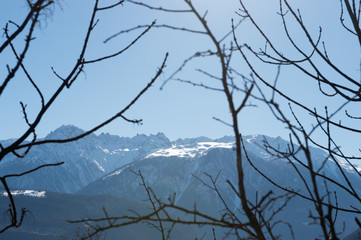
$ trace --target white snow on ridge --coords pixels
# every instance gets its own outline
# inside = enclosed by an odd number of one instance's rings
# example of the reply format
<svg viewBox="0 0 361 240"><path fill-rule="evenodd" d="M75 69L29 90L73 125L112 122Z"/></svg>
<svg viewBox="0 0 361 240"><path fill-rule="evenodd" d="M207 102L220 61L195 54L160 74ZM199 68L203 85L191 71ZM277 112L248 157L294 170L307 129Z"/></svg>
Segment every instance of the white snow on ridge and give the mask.
<svg viewBox="0 0 361 240"><path fill-rule="evenodd" d="M100 171L105 172L105 170L94 158L93 160L97 166ZM105 160L106 160L106 159L105 158Z"/></svg>
<svg viewBox="0 0 361 240"><path fill-rule="evenodd" d="M361 170L361 166L360 166L357 164L353 164L353 168L349 163L342 161L339 162L339 163L342 168L347 170L347 171L351 173L355 173L355 168L359 173Z"/></svg>
<svg viewBox="0 0 361 240"><path fill-rule="evenodd" d="M102 180L103 180L110 177L115 175L119 175L121 173L126 169L130 167L134 166L134 164L129 164L131 165L127 165L112 173L102 178Z"/></svg>
<svg viewBox="0 0 361 240"><path fill-rule="evenodd" d="M41 198L45 197L46 193L46 191L27 190L15 190L10 192L13 196L20 195L21 195L33 197L37 197ZM8 193L3 191L3 192L0 193L1 196L8 196Z"/></svg>
<svg viewBox="0 0 361 240"><path fill-rule="evenodd" d="M130 149L126 148L124 149L119 149L115 150L110 153L111 155L116 154L118 154L122 152L127 152L132 151ZM132 150L136 151L139 149L133 149Z"/></svg>
<svg viewBox="0 0 361 240"><path fill-rule="evenodd" d="M257 134L251 136L249 136L251 137L246 139L246 140L248 143L252 143L252 141L256 139L259 135Z"/></svg>
<svg viewBox="0 0 361 240"><path fill-rule="evenodd" d="M234 144L234 143L211 142L210 142L199 142L195 144L183 145L174 145L170 148L165 149L161 149L153 153L146 156L146 158L155 157L169 157L173 156L187 158L192 158L200 156L209 150L215 148L225 148L229 149L233 148Z"/></svg>
<svg viewBox="0 0 361 240"><path fill-rule="evenodd" d="M107 149L105 148L100 147L102 146L98 146L96 147L102 151L107 154L112 154L110 155L115 154L116 154L120 152L128 152L131 150L127 148L121 149L117 149L111 152ZM137 150L139 149L135 149L133 150Z"/></svg>

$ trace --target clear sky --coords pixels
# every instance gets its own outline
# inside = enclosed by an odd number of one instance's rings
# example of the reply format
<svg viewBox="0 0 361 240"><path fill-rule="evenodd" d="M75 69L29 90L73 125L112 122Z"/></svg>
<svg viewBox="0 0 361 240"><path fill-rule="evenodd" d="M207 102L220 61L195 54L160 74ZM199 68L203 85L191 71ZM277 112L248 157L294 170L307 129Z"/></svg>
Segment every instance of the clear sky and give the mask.
<svg viewBox="0 0 361 240"><path fill-rule="evenodd" d="M63 93L48 112L37 129L39 136L42 137L63 124L72 124L86 130L105 120L128 104L133 98L151 79L161 64L166 52L170 53L165 72L156 83L125 116L129 118L143 118L143 125L133 125L122 120L115 121L100 131L125 136L131 136L141 133L148 134L162 132L172 139L201 136L215 138L232 134L232 129L211 118L216 117L228 122L230 118L224 93L194 87L174 81L170 82L160 91L160 87L166 78L180 66L184 60L198 51L213 49L210 41L206 36L167 29L154 28L141 39L131 48L119 57L93 65L86 66L85 71L71 88ZM45 17L36 31L36 37L24 63L48 98L61 83L51 71L51 66L61 75L66 75L77 59L90 16L93 0L62 0L50 16ZM202 30L195 17L188 13L166 13L147 9L126 2L123 6L99 15L100 21L96 27L86 58L91 59L103 56L123 48L139 34L141 30L121 35L104 44L106 38L120 31L157 20L157 24L165 24ZM339 25L339 1L319 0L289 1L300 8L304 21L316 37L319 25L323 27L325 40L329 50L330 57L350 75L359 80L360 70L360 50L356 40ZM30 120L40 108L39 98L26 80L20 70L15 79L0 98L0 139L18 137L26 127L21 111L19 100L27 104ZM338 99L331 99L320 96L317 85L293 68L284 68L279 79L280 87L286 90L295 98L322 111L325 104L334 109L342 102ZM245 134L262 134L287 138L287 132L282 124L278 123L263 104L251 101L259 107L246 109L240 116L240 131ZM279 46L286 51L290 49L283 32L278 10L278 0L247 0L245 2L257 21ZM238 0L193 0L194 4L203 13L208 9L207 20L209 25L219 39L231 29L231 19L240 19L235 12L239 7ZM209 60L203 59L191 63L178 77L217 86L217 83L194 70L200 68L216 75L220 75L220 68L216 59ZM8 20L20 22L27 10L25 1L20 0L10 1L2 0L0 11L0 27L4 27ZM241 43L247 43L256 48L263 47L264 41L247 20L237 29L237 37ZM336 132L342 146L353 153L355 149L359 148L360 136L340 133ZM7 51L0 56L0 82L7 73L6 64L13 65L15 60L11 52ZM151 0L146 3L173 9L187 9L182 0L162 1ZM263 75L272 81L277 71L275 67L261 65L252 59ZM246 75L250 72L242 58L236 54L233 63L235 68ZM299 30L291 24L291 28L297 39L303 44L303 35L299 34ZM360 109L351 104L347 109L355 115L361 115ZM308 116L300 112L300 118L307 124L312 123ZM15 43L20 52L24 36ZM340 114L337 119L346 121L344 114ZM224 42L228 44L231 40L232 36ZM1 34L1 43L6 37ZM350 122L356 126L360 122Z"/></svg>

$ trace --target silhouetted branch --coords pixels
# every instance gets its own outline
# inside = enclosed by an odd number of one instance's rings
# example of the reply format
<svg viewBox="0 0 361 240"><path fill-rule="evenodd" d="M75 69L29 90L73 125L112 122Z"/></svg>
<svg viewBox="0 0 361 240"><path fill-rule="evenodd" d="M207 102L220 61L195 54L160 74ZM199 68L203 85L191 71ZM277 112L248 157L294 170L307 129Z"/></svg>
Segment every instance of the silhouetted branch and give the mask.
<svg viewBox="0 0 361 240"><path fill-rule="evenodd" d="M138 94L128 105L119 112L112 117L103 122L95 127L87 131L82 134L72 138L64 139L51 139L38 141L33 143L23 144L16 147L15 149L18 149L25 148L31 145L31 146L40 145L48 143L63 143L75 141L80 139L94 132L120 117L124 118L126 117L122 116L125 112L133 106L139 99L153 84L162 73L165 66L168 55L168 53L167 53L160 68L152 79ZM135 123L140 123L141 121L142 120L137 121L136 119Z"/></svg>
<svg viewBox="0 0 361 240"><path fill-rule="evenodd" d="M88 65L118 56L127 50L137 42L140 38L144 36L155 23L153 23L123 49L110 55L87 61L85 57L88 50L88 46L96 26L99 21L96 16L100 11L104 12L117 6L122 4L123 1L119 1L109 6L99 7L99 0L94 0L94 4L85 34L83 40L78 57L68 74L63 77L51 68L55 76L61 80L61 82L53 93L48 93L41 89L40 81L30 74L24 63L28 51L34 38L36 27L41 21L41 17L52 13L52 9L47 9L54 4L54 1L48 0L38 0L34 1L27 1L29 11L22 23L18 24L10 20L4 27L5 42L0 44L0 55L6 48L10 48L16 60L16 62L13 67L6 65L7 73L4 80L0 85L0 96L2 96L20 68L24 72L27 79L35 90L40 99L41 105L39 111L29 113L25 103L20 102L22 113L27 127L20 137L16 138L7 146L0 145L0 162L4 160L9 154L13 154L18 158L24 158L29 152L33 146L51 143L62 143L74 141L82 138L103 127L119 117L128 122L138 124L143 121L140 119L129 119L123 114L132 107L147 90L151 87L158 77L162 74L168 55L166 55L161 66L150 81L133 99L130 103L112 117L95 126L85 133L75 137L67 139L37 140L36 129L43 118L59 97L66 89L71 87ZM45 164L18 174L11 174L3 173L4 175L0 177L1 182L6 192L10 203L8 212L10 213L10 223L6 226L1 228L0 233L1 233L13 227L19 227L22 223L27 210L23 208L20 217L10 189L6 181L7 178L21 177L48 166L59 166L64 162L53 164ZM19 39L25 34L23 50L18 52L16 48L15 40ZM13 27L17 29L13 32L10 31ZM15 161L21 161L21 159L15 159ZM30 119L29 116L35 116ZM26 141L31 138L30 142ZM22 149L22 153L18 152Z"/></svg>

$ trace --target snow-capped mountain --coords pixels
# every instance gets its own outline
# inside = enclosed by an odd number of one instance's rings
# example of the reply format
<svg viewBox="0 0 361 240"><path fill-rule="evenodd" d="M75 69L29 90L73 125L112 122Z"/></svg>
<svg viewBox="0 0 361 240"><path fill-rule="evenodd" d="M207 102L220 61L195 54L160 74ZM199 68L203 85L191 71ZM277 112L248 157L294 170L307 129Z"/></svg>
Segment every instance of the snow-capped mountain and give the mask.
<svg viewBox="0 0 361 240"><path fill-rule="evenodd" d="M121 167L115 171L104 176L81 190L80 193L85 193L108 194L119 196L126 196L133 199L142 200L142 196L137 196L142 188L139 184L139 177L133 172L141 171L149 185L155 188L159 187L162 188L161 193L165 197L177 191L178 199L182 198L182 195L190 185L194 184L203 185L194 176L202 178L206 176L204 173L214 177L221 171L220 177L224 179L229 179L236 187L237 183L237 176L233 137L226 137L219 139L213 140L201 137L201 138L178 140L174 141L170 147L157 149L147 155ZM252 136L245 136L243 140L249 158L252 163L257 169L277 182L284 183L285 187L297 188L297 183L301 184L301 179L297 176L287 160L278 158L273 156L265 150L263 145L265 141L271 146L277 149L286 149L288 142L280 138L272 138L261 135L254 135ZM271 187L263 177L258 174L248 162L246 156L243 156L244 160L245 177L248 187L260 190L264 187L264 192L268 191ZM322 151L318 149L312 148L312 157L315 161L315 166L321 166L327 155ZM336 165L329 160L323 165L325 170L331 178L335 179L339 178ZM305 158L300 152L297 156L302 162L306 162ZM307 175L306 169L299 169L306 177ZM222 180L217 183L221 184ZM233 199L233 203L237 204Z"/></svg>
<svg viewBox="0 0 361 240"><path fill-rule="evenodd" d="M71 193L75 192L103 176L117 172L122 171L122 167L127 168L135 161L153 161L158 158L174 158L181 162L185 159L192 160L198 159L216 149L233 152L234 144L234 137L227 136L214 140L204 137L181 139L171 142L163 133L147 136L143 134L128 138L103 133L99 135L92 134L75 142L60 144L47 144L33 147L29 154L23 159L19 159L14 156L9 156L0 163L0 173L20 173L44 164L64 161L63 165L56 167L49 167L19 178L14 178L9 181L11 187L17 189L37 189ZM263 149L265 141L275 148L286 149L288 142L280 138L272 138L261 135L243 136L243 141L248 153L253 156L270 162L278 160ZM47 135L44 139L65 139L82 134L84 131L74 126L69 125L60 127ZM324 171L332 172L334 178L339 178L338 169L334 163L323 164L326 154L319 149L312 149L312 157L315 161L315 166L323 166ZM8 139L0 142L5 146L15 140ZM191 172L195 171L196 166L188 166ZM188 171L183 174L190 175ZM300 156L301 160L305 158Z"/></svg>
<svg viewBox="0 0 361 240"><path fill-rule="evenodd" d="M32 169L43 164L60 162L64 161L63 165L55 167L49 167L19 178L14 178L9 181L11 187L17 189L39 189L60 192L72 193L76 191L105 174L109 173L120 167L157 150L162 148L166 148L172 146L169 140L162 132L155 135L138 135L132 138L115 136L110 134L90 135L77 141L63 144L47 144L39 146L34 146L29 153L24 159L19 159L14 156L10 156L4 159L0 164L0 173L12 174L19 173ZM46 136L45 139L64 139L82 134L84 131L74 126L62 126ZM1 141L5 144L10 144L11 140Z"/></svg>
<svg viewBox="0 0 361 240"><path fill-rule="evenodd" d="M218 179L215 183L223 199L231 209L238 209L240 205L239 199L230 186L230 183L237 188L238 179L234 148L234 137L227 136L214 140L204 137L181 139L171 142L162 132L151 136L139 135L131 138L104 134L97 135L93 134L74 142L62 144L47 144L33 147L29 154L23 159L10 156L0 163L0 174L20 173L46 163L65 162L62 166L46 168L19 178L15 178L9 182L12 189L19 189L18 194L40 192L46 190L69 193L77 193L89 195L110 195L142 201L147 198L139 177L135 173L140 170L145 180L158 196L164 200L176 193L176 203L192 209L197 201L197 209L212 215L219 216L220 210L224 208L224 204L215 191L205 185L213 186L211 180ZM261 198L271 190L275 196L285 193L273 185L278 184L282 187L295 190L304 195L308 194L303 181L310 182L309 171L301 165L308 163L302 151L295 155L302 164L293 160L291 165L287 160L279 158L270 153L275 152L271 148L265 149L265 143L275 149L284 150L288 148L288 142L279 137L273 138L261 135L254 135L242 137L248 158L243 153L243 163L245 178L245 184L249 200L254 201ZM295 235L301 235L306 239L310 239L317 235L318 226L310 226L309 209L313 209L311 203L301 198L294 198L279 215L279 219L286 219L292 226L301 226L294 229ZM344 163L338 166L328 158L325 152L316 148L311 148L311 155L315 169L333 179L347 186L343 173L359 193L359 180L353 170ZM45 139L63 139L81 134L84 131L73 126L62 126L49 134ZM337 191L339 207L349 207L356 204L349 195L342 192L333 184L328 184L327 188L331 191ZM353 215L346 216L342 211L338 216L338 224L352 222ZM319 183L321 194L326 193L326 186L321 179ZM279 232L287 236L288 232L285 228L278 228ZM293 166L297 166L304 179L299 176ZM14 140L0 141L5 146ZM273 184L266 180L264 176L272 178ZM42 190L36 192L27 189ZM257 171L263 172L263 177ZM304 228L308 229L305 233Z"/></svg>
<svg viewBox="0 0 361 240"><path fill-rule="evenodd" d="M226 180L228 180L237 188L237 174L233 138L228 136L217 140L213 140L201 138L197 139L178 140L172 143L171 147L160 149L124 166L81 189L78 193L96 195L110 195L129 198L141 201L147 199L146 193L139 177L135 173L140 170L146 182L160 198L164 200L176 193L176 203L192 210L196 202L197 209L215 216L220 216L221 212L225 207L222 201L224 200L230 209L240 209L239 199ZM288 161L274 157L263 148L264 141L276 149L286 149L288 142L280 138L272 138L258 135L244 137L243 141L247 150L248 156L254 167L248 162L246 156L243 154L244 162L245 184L248 195L248 199L254 202L271 191L276 196L285 193L273 185L257 172L255 168L281 186L286 188L295 190L302 194L307 195L308 193L302 179ZM309 210L313 211L313 204L305 199L295 198L288 205L279 215L279 219L285 220L295 226L301 226L294 229L296 236L301 236L305 239L311 239L319 233L319 229L316 225L310 226L313 220L309 218ZM327 160L325 152L315 148L311 148L311 156L315 163L315 167L324 166L320 171L325 173L329 177L345 184L340 172L332 161ZM327 187L331 191L337 191L339 200L339 207L349 208L352 204L356 204L350 196L330 183ZM349 232L354 224L352 216L339 212L338 219L339 227L346 221ZM310 182L309 173L306 168L295 162L305 181ZM223 199L221 200L215 191L206 186L205 183L213 187L211 178L216 179L216 186ZM343 169L351 182L356 183L360 180L350 171ZM324 182L320 179L319 184L322 194L326 193ZM277 232L290 237L284 227L279 227ZM306 160L301 152L297 156L304 164Z"/></svg>

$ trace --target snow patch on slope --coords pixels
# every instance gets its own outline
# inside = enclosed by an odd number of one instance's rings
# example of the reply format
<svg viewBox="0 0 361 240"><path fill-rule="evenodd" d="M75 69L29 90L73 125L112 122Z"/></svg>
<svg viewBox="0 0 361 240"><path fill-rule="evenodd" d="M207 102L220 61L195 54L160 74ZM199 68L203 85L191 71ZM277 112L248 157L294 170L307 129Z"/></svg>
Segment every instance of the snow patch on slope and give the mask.
<svg viewBox="0 0 361 240"><path fill-rule="evenodd" d="M42 198L46 196L46 191L27 190L14 190L16 191L11 191L11 194L14 196L18 195L22 195L26 196ZM0 193L0 196L4 196L7 197L8 195L8 193L3 191L3 192Z"/></svg>
<svg viewBox="0 0 361 240"><path fill-rule="evenodd" d="M248 143L252 143L254 139L255 141L259 135L257 134L255 135L253 135L249 137L250 136L246 136L249 138L246 138L246 140Z"/></svg>
<svg viewBox="0 0 361 240"><path fill-rule="evenodd" d="M233 143L211 142L198 142L194 144L184 145L172 145L172 147L171 148L161 149L153 153L146 156L146 158L157 157L169 157L174 156L184 158L194 158L200 156L204 154L211 149L218 148L223 148L230 149L234 147Z"/></svg>
<svg viewBox="0 0 361 240"><path fill-rule="evenodd" d="M119 175L126 169L130 167L134 166L134 164L129 164L131 165L127 165L112 173L102 178L103 180L110 177L115 175Z"/></svg>
<svg viewBox="0 0 361 240"><path fill-rule="evenodd" d="M100 171L105 172L104 168L94 159L93 160ZM105 157L104 159L106 160Z"/></svg>

